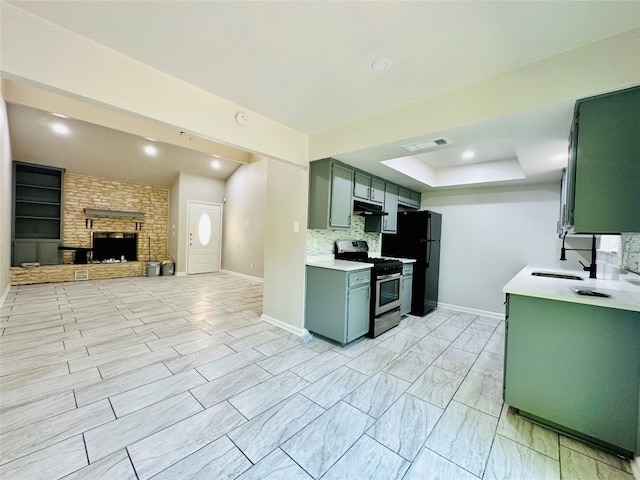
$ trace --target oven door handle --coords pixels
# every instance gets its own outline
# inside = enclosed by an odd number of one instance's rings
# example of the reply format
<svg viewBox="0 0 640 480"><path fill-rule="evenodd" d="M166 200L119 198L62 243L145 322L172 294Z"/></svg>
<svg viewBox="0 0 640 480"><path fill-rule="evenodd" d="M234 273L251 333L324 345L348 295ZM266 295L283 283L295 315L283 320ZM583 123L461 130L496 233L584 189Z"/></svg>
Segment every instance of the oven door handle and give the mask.
<svg viewBox="0 0 640 480"><path fill-rule="evenodd" d="M376 276L376 280L387 280L397 278L401 278L402 276L402 274L401 273L398 273L394 274L382 275Z"/></svg>

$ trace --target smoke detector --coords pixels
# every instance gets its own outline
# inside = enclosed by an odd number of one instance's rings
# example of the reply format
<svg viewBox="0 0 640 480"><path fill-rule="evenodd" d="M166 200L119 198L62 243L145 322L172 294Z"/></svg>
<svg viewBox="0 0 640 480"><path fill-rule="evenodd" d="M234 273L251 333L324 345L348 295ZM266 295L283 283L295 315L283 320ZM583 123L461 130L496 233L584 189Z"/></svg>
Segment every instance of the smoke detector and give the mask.
<svg viewBox="0 0 640 480"><path fill-rule="evenodd" d="M440 137L435 139L434 139L423 142L405 145L401 146L407 151L413 153L417 151L424 150L431 148L443 146L453 144L448 138L444 137Z"/></svg>

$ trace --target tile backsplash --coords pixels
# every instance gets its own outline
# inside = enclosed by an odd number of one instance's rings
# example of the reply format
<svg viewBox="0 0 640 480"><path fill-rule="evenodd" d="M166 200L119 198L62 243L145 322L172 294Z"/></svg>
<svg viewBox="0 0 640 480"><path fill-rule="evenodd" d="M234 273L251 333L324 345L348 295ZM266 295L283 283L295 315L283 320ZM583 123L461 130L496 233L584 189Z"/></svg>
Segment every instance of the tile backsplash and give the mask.
<svg viewBox="0 0 640 480"><path fill-rule="evenodd" d="M381 234L364 232L364 228L365 218L361 216L354 216L352 219L352 226L350 230L346 231L320 230L307 230L307 256L334 254L334 244L336 240L363 240L367 241L370 252L380 252L381 246Z"/></svg>
<svg viewBox="0 0 640 480"><path fill-rule="evenodd" d="M629 271L640 274L640 233L621 233L622 264L623 268Z"/></svg>

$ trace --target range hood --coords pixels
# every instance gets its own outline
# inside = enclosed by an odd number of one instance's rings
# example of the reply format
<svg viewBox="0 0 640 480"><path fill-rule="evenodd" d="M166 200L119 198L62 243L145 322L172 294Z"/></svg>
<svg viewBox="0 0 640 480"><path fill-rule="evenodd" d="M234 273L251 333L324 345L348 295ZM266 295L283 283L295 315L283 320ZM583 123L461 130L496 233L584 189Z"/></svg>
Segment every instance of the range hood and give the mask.
<svg viewBox="0 0 640 480"><path fill-rule="evenodd" d="M365 202L359 201L354 201L353 210L354 214L362 216L383 216L388 215L388 212L383 211L383 207L379 205L371 204Z"/></svg>

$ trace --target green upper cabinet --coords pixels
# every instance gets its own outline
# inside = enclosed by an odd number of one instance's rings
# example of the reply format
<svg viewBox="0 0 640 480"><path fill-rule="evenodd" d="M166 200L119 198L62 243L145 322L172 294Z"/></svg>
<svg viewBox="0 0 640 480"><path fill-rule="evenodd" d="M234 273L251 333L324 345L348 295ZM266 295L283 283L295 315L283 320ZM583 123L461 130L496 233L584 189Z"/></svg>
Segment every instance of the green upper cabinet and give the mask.
<svg viewBox="0 0 640 480"><path fill-rule="evenodd" d="M570 142L570 152L567 188L568 226L573 225L574 233L587 233L614 234L624 232L640 232L640 86L621 91L577 101Z"/></svg>
<svg viewBox="0 0 640 480"><path fill-rule="evenodd" d="M420 206L421 194L419 193L404 187L399 187L398 198L398 205L405 207L418 209Z"/></svg>
<svg viewBox="0 0 640 480"><path fill-rule="evenodd" d="M385 185L385 195L384 210L389 214L382 217L382 233L396 233L397 231L398 194L399 188L397 185L387 182Z"/></svg>
<svg viewBox="0 0 640 480"><path fill-rule="evenodd" d="M354 182L353 195L354 199L376 204L383 205L384 201L384 188L385 182L383 180L361 171L355 171L354 176Z"/></svg>
<svg viewBox="0 0 640 480"><path fill-rule="evenodd" d="M309 184L309 199L308 228L316 229L348 230L351 226L353 206L353 198L354 170L332 159L324 159L310 163Z"/></svg>

